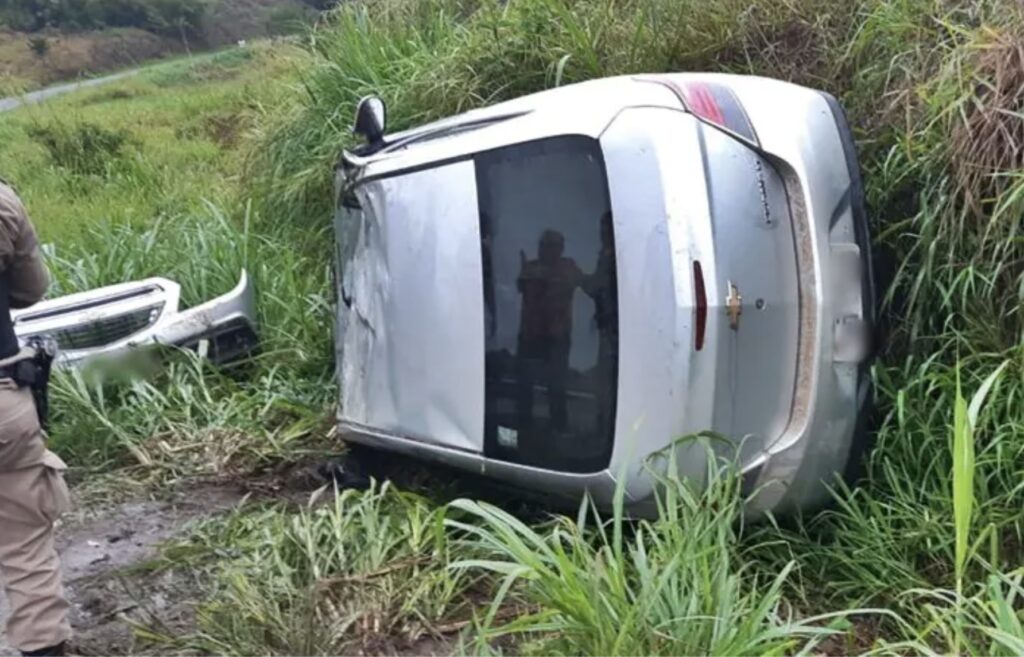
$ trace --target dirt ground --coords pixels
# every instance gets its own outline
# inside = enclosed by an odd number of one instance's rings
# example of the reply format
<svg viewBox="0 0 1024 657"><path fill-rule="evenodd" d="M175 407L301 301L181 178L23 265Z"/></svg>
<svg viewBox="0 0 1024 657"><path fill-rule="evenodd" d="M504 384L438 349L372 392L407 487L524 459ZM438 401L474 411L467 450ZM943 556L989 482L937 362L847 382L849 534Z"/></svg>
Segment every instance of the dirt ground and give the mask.
<svg viewBox="0 0 1024 657"><path fill-rule="evenodd" d="M414 461L393 455L384 458L376 452L357 449L355 461L339 457L287 465L272 471L196 485L180 483L159 499L127 498L135 486L126 484L118 501L106 503L91 489L81 503L84 509L75 509L59 524L57 533L66 590L72 605L73 655L124 655L145 652L147 647L137 640L131 623L171 636L179 636L194 628L194 605L207 590L186 568L158 569L161 545L186 536L190 525L244 505L275 501L299 507L309 503L310 494L332 479L340 486L362 487L367 476L390 481L402 488L420 491L429 489L448 499L468 494L516 508L522 517L529 517L532 504L512 501L501 491L470 478L445 474L443 470L422 467ZM457 635L425 638L412 645L386 645L382 653L404 655L450 655L456 651ZM6 641L3 630L8 612L5 597L0 589L0 657L19 655ZM83 491L72 489L72 497L82 499ZM349 475L337 469L342 464Z"/></svg>
<svg viewBox="0 0 1024 657"><path fill-rule="evenodd" d="M90 655L128 654L134 651L135 639L129 621L145 622L149 626L173 628L190 624L191 604L197 587L187 574L176 571L161 571L146 567L158 554L158 545L182 534L188 523L226 511L242 501L247 492L238 487L210 485L176 494L169 500L137 500L118 504L76 517L59 527L58 538L66 587L72 604L71 621L75 631L73 645L77 654ZM2 629L8 614L6 600L0 591L0 657L19 654L6 642Z"/></svg>

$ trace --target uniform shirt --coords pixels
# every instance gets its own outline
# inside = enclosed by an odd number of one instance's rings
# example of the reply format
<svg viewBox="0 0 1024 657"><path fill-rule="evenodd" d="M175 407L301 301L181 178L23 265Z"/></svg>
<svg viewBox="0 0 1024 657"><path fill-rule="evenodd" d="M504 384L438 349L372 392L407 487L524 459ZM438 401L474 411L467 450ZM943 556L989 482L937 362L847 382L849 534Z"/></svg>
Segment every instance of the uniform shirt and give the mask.
<svg viewBox="0 0 1024 657"><path fill-rule="evenodd" d="M520 319L520 336L528 338L569 338L572 331L574 293L583 276L575 261L570 258L561 257L550 263L534 260L524 263L518 281L519 290L522 295L522 301Z"/></svg>
<svg viewBox="0 0 1024 657"><path fill-rule="evenodd" d="M48 286L49 278L42 259L35 230L22 203L12 188L0 180L0 273L6 280L11 306L15 308L27 307L39 301L43 296Z"/></svg>

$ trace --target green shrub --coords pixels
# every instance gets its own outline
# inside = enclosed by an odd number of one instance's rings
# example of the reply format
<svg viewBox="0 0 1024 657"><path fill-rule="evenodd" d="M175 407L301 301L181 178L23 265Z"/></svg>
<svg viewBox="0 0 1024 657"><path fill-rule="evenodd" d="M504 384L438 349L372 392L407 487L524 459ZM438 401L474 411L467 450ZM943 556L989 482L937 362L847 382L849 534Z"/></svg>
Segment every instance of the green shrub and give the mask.
<svg viewBox="0 0 1024 657"><path fill-rule="evenodd" d="M134 147L136 143L129 132L109 129L93 123L82 123L68 124L55 122L48 124L35 124L28 129L30 136L45 149L51 165L65 170L73 175L106 177L116 168L127 155L128 150Z"/></svg>
<svg viewBox="0 0 1024 657"><path fill-rule="evenodd" d="M28 39L28 43L29 47L36 56L43 59L48 53L50 49L50 43L47 37L41 36L35 36Z"/></svg>

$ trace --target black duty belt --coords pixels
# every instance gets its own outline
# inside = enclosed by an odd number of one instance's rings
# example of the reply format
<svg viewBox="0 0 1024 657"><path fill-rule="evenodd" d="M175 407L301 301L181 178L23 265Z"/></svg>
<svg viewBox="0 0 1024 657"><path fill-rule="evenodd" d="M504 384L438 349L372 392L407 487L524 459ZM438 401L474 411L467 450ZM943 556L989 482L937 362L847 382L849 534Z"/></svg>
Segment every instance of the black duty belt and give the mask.
<svg viewBox="0 0 1024 657"><path fill-rule="evenodd" d="M26 360L16 363L4 366L0 366L0 380L5 379L11 379L20 387L24 387L28 383L22 383L25 377L21 376L19 371L21 363L29 363L32 361Z"/></svg>
<svg viewBox="0 0 1024 657"><path fill-rule="evenodd" d="M47 337L31 337L27 342L27 346L33 348L33 354L29 357L4 366L0 366L0 379L10 379L20 388L30 388L32 393L40 423L45 431L47 425L49 405L48 388L52 364L57 352L56 342Z"/></svg>

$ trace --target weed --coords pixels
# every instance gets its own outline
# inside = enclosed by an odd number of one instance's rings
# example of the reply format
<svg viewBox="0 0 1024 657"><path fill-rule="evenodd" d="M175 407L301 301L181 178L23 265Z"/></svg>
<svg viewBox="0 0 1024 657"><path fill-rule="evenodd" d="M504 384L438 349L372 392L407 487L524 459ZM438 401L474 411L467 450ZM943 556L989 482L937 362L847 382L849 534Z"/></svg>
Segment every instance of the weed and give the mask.
<svg viewBox="0 0 1024 657"><path fill-rule="evenodd" d="M656 520L629 524L623 514L624 485L617 491L614 516L606 520L585 500L575 520L560 518L543 527L531 527L499 508L467 499L451 504L477 521L449 520L449 526L467 536L480 558L453 563L452 568L488 571L498 575L502 582L479 629L478 641L491 642L502 635L521 635L533 640L529 648L539 654L637 654L656 655L703 654L726 655L775 654L813 647L815 640L830 634L824 623L829 617L796 620L786 608L781 591L794 564L788 564L774 575L759 574L743 564L738 531L743 505L738 474L731 465L710 462L708 484L701 491L673 476L663 478ZM532 610L507 623L495 622L509 598L517 599L521 608Z"/></svg>
<svg viewBox="0 0 1024 657"><path fill-rule="evenodd" d="M444 509L430 507L421 499L396 491L386 484L364 492L344 491L325 502L292 513L276 506L257 513L239 514L200 533L193 540L195 545L231 545L231 554L215 565L216 592L198 611L200 632L180 646L218 654L342 654L383 651L413 644L419 637L436 635L453 622L458 626L471 614L467 597L474 583L470 576L445 568L456 548L444 532Z"/></svg>
<svg viewBox="0 0 1024 657"><path fill-rule="evenodd" d="M93 123L68 124L54 123L49 125L36 125L29 128L29 135L46 149L51 165L74 175L83 176L109 177L124 160L127 156L127 150L136 144L130 134L122 130L112 130Z"/></svg>

